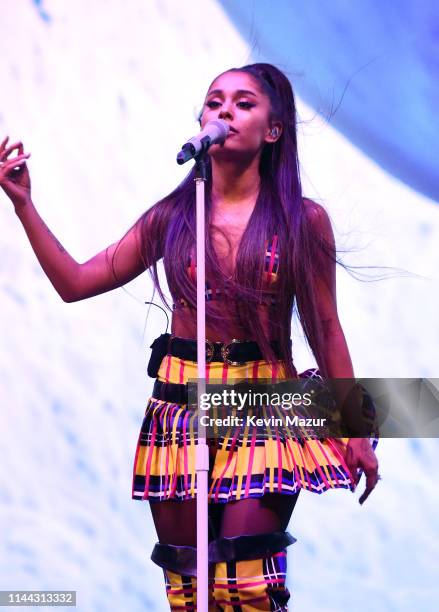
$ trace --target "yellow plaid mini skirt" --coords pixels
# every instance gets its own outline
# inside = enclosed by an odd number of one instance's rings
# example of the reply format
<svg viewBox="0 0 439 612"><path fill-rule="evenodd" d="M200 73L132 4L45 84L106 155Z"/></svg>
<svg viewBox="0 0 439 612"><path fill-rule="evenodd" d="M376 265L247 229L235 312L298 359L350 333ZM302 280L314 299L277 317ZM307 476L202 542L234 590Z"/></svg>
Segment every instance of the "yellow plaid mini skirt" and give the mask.
<svg viewBox="0 0 439 612"><path fill-rule="evenodd" d="M211 453L208 499L209 503L224 503L241 499L259 497L268 493L295 494L302 488L319 494L331 489L341 488L353 490L353 480L345 461L348 438L294 438L288 430L273 429L270 436L259 436L250 431L244 431L238 427L215 439L207 438ZM196 455L197 437L197 423L194 413L186 405L149 397L136 446L132 482L132 499L156 502L171 499L182 501L195 498L197 493ZM221 362L206 363L206 381L213 380L229 384L236 379L265 379L273 382L285 378L282 361L270 363L261 359L236 366ZM157 377L160 382L182 384L197 378L197 363L166 354L161 362ZM297 375L301 378L312 377L317 370L308 370ZM376 448L379 438L371 438L372 448Z"/></svg>

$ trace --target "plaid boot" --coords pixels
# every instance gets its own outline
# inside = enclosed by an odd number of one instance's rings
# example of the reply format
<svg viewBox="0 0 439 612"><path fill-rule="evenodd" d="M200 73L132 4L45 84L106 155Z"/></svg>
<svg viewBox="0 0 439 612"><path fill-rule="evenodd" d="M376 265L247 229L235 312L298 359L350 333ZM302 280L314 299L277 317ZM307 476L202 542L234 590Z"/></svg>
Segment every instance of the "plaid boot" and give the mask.
<svg viewBox="0 0 439 612"><path fill-rule="evenodd" d="M221 538L209 543L209 561L216 563L213 590L213 595L217 609L226 612L241 612L260 611L283 612L288 611L287 604L290 597L290 593L285 584L286 577L287 557L286 547L297 541L287 532L275 532L264 534L239 536L232 538Z"/></svg>
<svg viewBox="0 0 439 612"><path fill-rule="evenodd" d="M187 611L193 611L197 610L197 583L196 574L197 556L195 547L156 543L151 556L152 561L163 569L164 574L167 598L170 606L170 610ZM217 609L214 604L211 587L209 590L209 612Z"/></svg>

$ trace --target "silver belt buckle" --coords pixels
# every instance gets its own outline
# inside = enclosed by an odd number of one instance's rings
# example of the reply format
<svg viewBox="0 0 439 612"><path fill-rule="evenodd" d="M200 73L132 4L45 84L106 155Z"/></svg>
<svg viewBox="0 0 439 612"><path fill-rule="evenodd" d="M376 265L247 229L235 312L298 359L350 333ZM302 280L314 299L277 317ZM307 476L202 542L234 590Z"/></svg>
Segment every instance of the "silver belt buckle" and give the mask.
<svg viewBox="0 0 439 612"><path fill-rule="evenodd" d="M214 346L213 342L207 339L206 340L206 363L210 363L212 361L214 354Z"/></svg>
<svg viewBox="0 0 439 612"><path fill-rule="evenodd" d="M229 365L236 366L244 365L247 362L232 361L229 357L229 353L233 344L239 343L243 343L243 341L236 339L232 339L231 342L222 345L221 348L221 355L223 359L223 361Z"/></svg>

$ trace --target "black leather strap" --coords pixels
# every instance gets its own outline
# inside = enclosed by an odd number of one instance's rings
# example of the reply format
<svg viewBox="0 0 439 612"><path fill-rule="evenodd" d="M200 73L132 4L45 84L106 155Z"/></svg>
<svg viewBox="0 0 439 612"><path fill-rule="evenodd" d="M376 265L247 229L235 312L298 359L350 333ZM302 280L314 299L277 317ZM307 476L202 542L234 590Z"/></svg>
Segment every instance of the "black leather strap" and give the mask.
<svg viewBox="0 0 439 612"><path fill-rule="evenodd" d="M197 553L196 548L188 546L180 546L160 543L156 543L151 555L151 560L157 565L163 568L174 572L180 574L188 576L196 576L197 564Z"/></svg>
<svg viewBox="0 0 439 612"><path fill-rule="evenodd" d="M270 556L282 550L297 541L290 533L281 531L269 533L253 535L246 535L229 538L221 538L214 540L209 543L209 562L216 563L223 561L232 561L256 559L262 557Z"/></svg>
<svg viewBox="0 0 439 612"><path fill-rule="evenodd" d="M270 556L281 551L297 541L289 532L273 532L263 534L238 536L233 538L221 538L211 541L208 546L208 563L214 563L229 561L250 560ZM151 555L151 560L158 566L183 575L196 576L197 562L197 552L195 547L156 543Z"/></svg>

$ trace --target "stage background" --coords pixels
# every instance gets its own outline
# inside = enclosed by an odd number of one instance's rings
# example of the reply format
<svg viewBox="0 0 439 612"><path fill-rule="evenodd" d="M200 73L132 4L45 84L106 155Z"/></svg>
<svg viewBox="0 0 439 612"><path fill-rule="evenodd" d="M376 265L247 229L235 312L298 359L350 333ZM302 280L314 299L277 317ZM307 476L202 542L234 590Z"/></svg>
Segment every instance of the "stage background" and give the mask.
<svg viewBox="0 0 439 612"><path fill-rule="evenodd" d="M437 62L431 2L401 2L393 11L379 2L274 2L158 1L120 0L67 3L0 0L0 139L22 140L32 155L29 164L35 205L50 228L73 257L82 263L121 237L145 209L174 188L189 169L176 166L175 155L180 145L198 130L196 116L210 81L224 69L256 61L274 61L287 71L298 94L303 193L327 207L346 264L395 266L411 273L376 282L361 283L338 269L338 309L358 377L437 377L437 287L439 219L433 171L437 145L432 138L437 97L432 73ZM147 503L131 501L131 482L135 445L152 382L145 373L151 343L167 327L164 315L153 307L145 328L147 306L153 288L146 273L124 288L80 303L63 304L43 273L6 196L0 194L1 259L0 440L0 590L76 589L78 610L86 612L122 610L167 610L162 571L149 560L156 538ZM436 439L380 440L377 451L382 479L363 507L357 503L365 484L362 478L356 494L341 490L318 495L302 491L288 529L299 541L289 549L288 585L292 593L293 609L314 612L435 610L438 602L438 541L436 469L438 446ZM315 364L296 328L293 336L296 365L300 371Z"/></svg>

